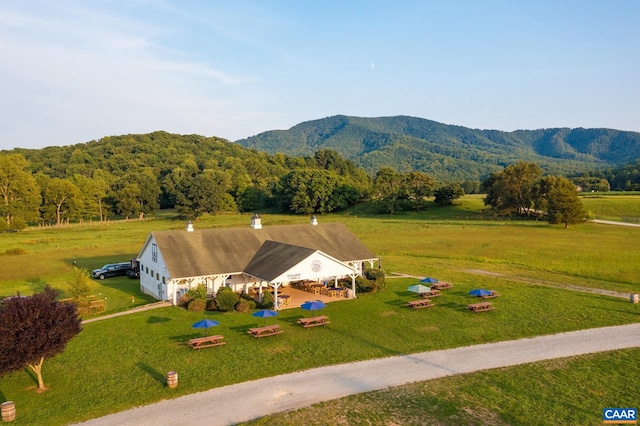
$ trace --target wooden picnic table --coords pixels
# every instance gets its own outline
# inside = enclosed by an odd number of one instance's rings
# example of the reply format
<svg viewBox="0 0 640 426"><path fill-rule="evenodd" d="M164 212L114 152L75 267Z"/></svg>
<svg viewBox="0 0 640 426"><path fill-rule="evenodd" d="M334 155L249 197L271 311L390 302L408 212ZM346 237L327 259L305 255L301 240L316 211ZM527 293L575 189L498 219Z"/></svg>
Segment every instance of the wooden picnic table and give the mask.
<svg viewBox="0 0 640 426"><path fill-rule="evenodd" d="M495 298L499 296L499 294L492 290L489 291L492 292L488 295L477 296L478 298L485 299Z"/></svg>
<svg viewBox="0 0 640 426"><path fill-rule="evenodd" d="M259 339L265 337L277 335L283 333L283 329L281 331L279 323L274 325L266 326L262 327L250 328L247 332L255 337Z"/></svg>
<svg viewBox="0 0 640 426"><path fill-rule="evenodd" d="M227 343L221 340L225 337L221 335L215 335L213 336L209 336L198 338L190 339L187 343L194 349L198 349L208 347L221 346Z"/></svg>
<svg viewBox="0 0 640 426"><path fill-rule="evenodd" d="M441 294L439 290L435 289L432 289L428 292L420 293L417 295L423 298L428 298L432 297L433 298L441 296Z"/></svg>
<svg viewBox="0 0 640 426"><path fill-rule="evenodd" d="M423 299L412 301L407 302L406 306L410 308L416 309L427 308L435 306L430 299L423 298Z"/></svg>
<svg viewBox="0 0 640 426"><path fill-rule="evenodd" d="M467 309L473 312L478 313L488 311L492 311L494 308L490 302L480 302L482 303L478 303L467 305Z"/></svg>
<svg viewBox="0 0 640 426"><path fill-rule="evenodd" d="M433 289L440 290L445 290L449 289L453 287L451 283L447 282L439 282L431 285L432 290Z"/></svg>
<svg viewBox="0 0 640 426"><path fill-rule="evenodd" d="M327 316L321 315L323 316L317 316L310 318L300 318L297 322L297 323L302 325L303 327L308 328L316 326L324 326L330 323Z"/></svg>

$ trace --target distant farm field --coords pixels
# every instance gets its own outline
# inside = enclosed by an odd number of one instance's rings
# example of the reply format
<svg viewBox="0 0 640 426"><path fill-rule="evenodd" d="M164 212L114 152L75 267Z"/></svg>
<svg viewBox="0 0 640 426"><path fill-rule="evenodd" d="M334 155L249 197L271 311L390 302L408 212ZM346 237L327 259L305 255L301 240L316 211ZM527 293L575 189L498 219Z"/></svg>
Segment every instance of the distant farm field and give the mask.
<svg viewBox="0 0 640 426"><path fill-rule="evenodd" d="M624 299L566 289L576 287L613 290L623 293L640 292L640 250L635 250L640 234L640 228L582 224L567 229L545 223L516 220L481 220L482 198L470 195L455 207L394 216L370 216L358 211L320 216L319 221L342 221L380 258L387 275L434 276L454 283L454 288L438 300L436 307L425 312L408 311L403 303L416 297L405 290L416 278L389 278L387 291L327 305L326 311L333 323L325 329L303 330L294 321L307 313L298 309L284 310L275 320L286 328L284 334L275 339L258 342L246 335L246 329L257 322L250 314L209 312L200 315L177 308L165 308L86 324L82 333L72 341L64 353L45 362L43 373L49 390L41 396L33 392L33 378L26 372L14 372L0 380L0 398L15 400L21 414L15 424L33 424L46 417L49 424L66 424L130 407L228 384L324 365L587 328L638 322L639 307ZM64 291L73 262L88 269L135 256L149 233L155 230L184 228L184 222L162 218L153 220L28 230L20 233L0 234L0 295L40 291L47 282ZM124 277L92 282L94 294L104 299L107 313L120 311L151 300L139 293L137 281ZM189 349L183 342L200 334L189 326L203 316L221 321L215 332L224 335L228 345L199 352ZM477 287L493 288L503 295L494 301L498 309L485 315L471 315L463 308L469 301L468 291ZM579 395L578 383L597 380L587 367L565 369L560 390ZM249 226L251 214L206 217L195 222L196 227ZM507 379L515 401L529 399L534 393L523 384L496 373L486 379L497 383ZM445 393L468 393L472 405L480 406L484 400L476 397L464 382L456 382L434 397L443 406ZM285 223L307 223L308 217L263 214L264 227ZM173 368L180 372L181 387L173 391L164 387L164 374ZM599 392L603 395L616 394L615 383L608 383ZM616 375L625 376L624 362L618 363ZM524 408L515 421L536 410Z"/></svg>

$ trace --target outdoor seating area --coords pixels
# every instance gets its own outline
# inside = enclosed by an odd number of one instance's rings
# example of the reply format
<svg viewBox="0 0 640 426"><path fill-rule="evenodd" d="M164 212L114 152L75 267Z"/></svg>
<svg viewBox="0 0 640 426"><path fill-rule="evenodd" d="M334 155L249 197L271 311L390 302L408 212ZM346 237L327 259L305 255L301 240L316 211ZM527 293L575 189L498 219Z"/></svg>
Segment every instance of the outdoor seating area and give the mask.
<svg viewBox="0 0 640 426"><path fill-rule="evenodd" d="M283 333L279 324L270 325L262 327L250 328L247 332L254 337L259 339L263 337L274 336Z"/></svg>
<svg viewBox="0 0 640 426"><path fill-rule="evenodd" d="M323 315L324 316L317 316L309 318L301 318L296 322L299 324L308 329L308 328L318 326L323 326L323 327L330 323L329 319L328 317Z"/></svg>
<svg viewBox="0 0 640 426"><path fill-rule="evenodd" d="M405 305L409 308L417 309L433 307L435 305L431 300L426 298L421 298L423 299L406 302L408 303Z"/></svg>
<svg viewBox="0 0 640 426"><path fill-rule="evenodd" d="M319 283L315 281L310 281L309 280L292 283L292 286L296 288L310 293L316 295L324 295L328 296L332 298L348 298L348 293L347 289L338 286L330 287L328 283Z"/></svg>
<svg viewBox="0 0 640 426"><path fill-rule="evenodd" d="M193 349L197 349L209 347L221 346L227 343L221 339L225 337L221 335L215 335L213 336L209 336L198 338L191 339L187 342Z"/></svg>
<svg viewBox="0 0 640 426"><path fill-rule="evenodd" d="M489 311L492 311L494 308L491 302L483 302L479 303L471 304L467 305L467 309L470 311L477 313Z"/></svg>

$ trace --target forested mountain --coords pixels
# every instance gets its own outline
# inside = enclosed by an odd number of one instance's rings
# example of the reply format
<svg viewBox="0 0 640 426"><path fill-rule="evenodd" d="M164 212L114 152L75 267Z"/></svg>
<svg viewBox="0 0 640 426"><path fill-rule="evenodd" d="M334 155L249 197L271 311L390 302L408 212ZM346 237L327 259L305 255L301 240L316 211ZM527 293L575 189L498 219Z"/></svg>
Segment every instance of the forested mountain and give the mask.
<svg viewBox="0 0 640 426"><path fill-rule="evenodd" d="M404 116L373 118L363 118L340 115L302 123L287 130L268 131L236 142L242 146L270 153L285 152L291 155L311 155L319 149L330 149L336 151L373 174L382 166L390 166L401 172L423 171L440 180L480 180L488 175L520 160L534 162L542 167L547 173L569 175L590 170L602 169L630 163L640 158L640 133L606 129L562 128L506 132L494 130L480 130L444 124L424 119Z"/></svg>
<svg viewBox="0 0 640 426"><path fill-rule="evenodd" d="M333 151L321 150L308 157L293 157L282 154L273 155L248 149L220 138L155 132L150 134L106 137L98 141L60 147L0 151L0 229L22 229L29 223L54 224L60 225L69 221L107 220L114 215L139 218L160 208L175 208L186 218L195 218L206 213L249 211L271 207L298 213L322 213L348 207L370 193L372 178L363 170Z"/></svg>

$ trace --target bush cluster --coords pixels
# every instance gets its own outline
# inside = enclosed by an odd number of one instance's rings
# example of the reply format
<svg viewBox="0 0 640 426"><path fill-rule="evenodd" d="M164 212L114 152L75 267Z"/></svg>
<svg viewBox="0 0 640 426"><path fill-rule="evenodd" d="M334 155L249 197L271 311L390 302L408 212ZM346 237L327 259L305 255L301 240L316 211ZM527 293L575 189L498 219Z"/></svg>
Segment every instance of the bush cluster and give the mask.
<svg viewBox="0 0 640 426"><path fill-rule="evenodd" d="M356 278L356 285L358 293L373 293L385 290L387 287L384 270L380 269L375 269L371 268L364 271L364 276Z"/></svg>

